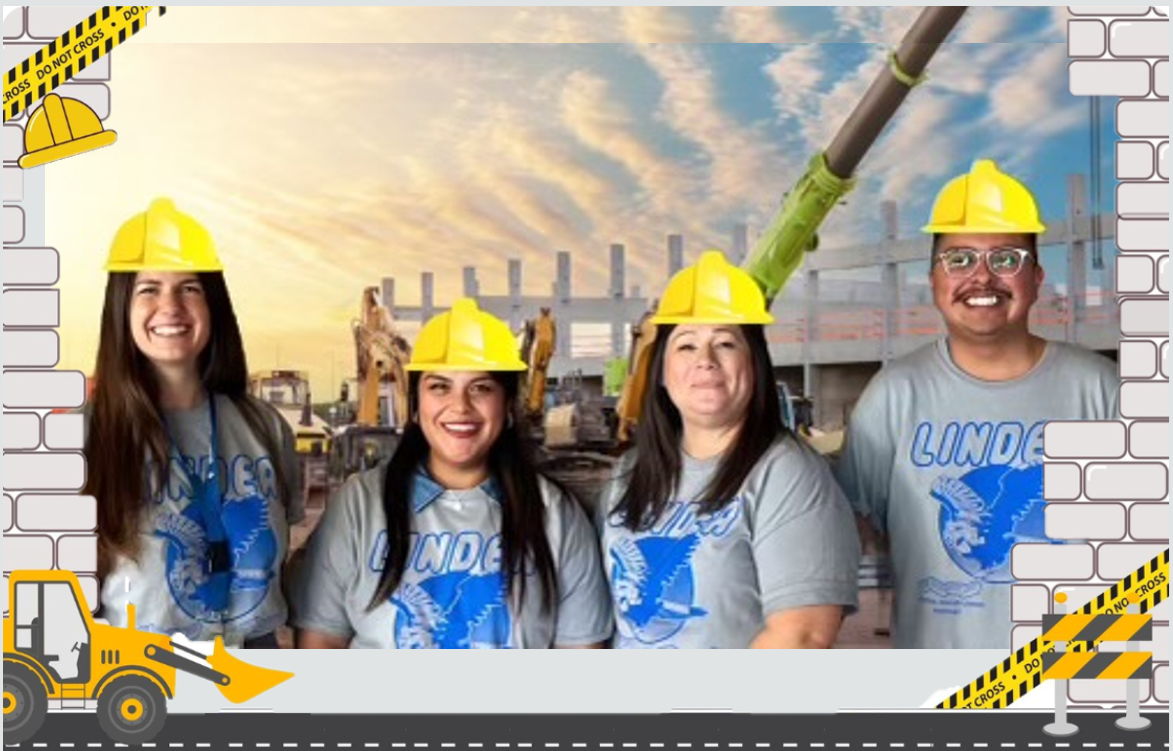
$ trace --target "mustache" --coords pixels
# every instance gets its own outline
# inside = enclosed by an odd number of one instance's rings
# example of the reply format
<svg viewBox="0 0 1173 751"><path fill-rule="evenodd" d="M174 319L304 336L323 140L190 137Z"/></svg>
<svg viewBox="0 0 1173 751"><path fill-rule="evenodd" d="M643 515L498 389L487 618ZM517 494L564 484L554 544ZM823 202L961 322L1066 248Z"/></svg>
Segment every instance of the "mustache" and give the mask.
<svg viewBox="0 0 1173 751"><path fill-rule="evenodd" d="M999 295L1009 299L1013 299L1015 295L1008 289L998 285L975 285L963 289L954 294L953 301L958 302L970 297L979 297L995 295Z"/></svg>

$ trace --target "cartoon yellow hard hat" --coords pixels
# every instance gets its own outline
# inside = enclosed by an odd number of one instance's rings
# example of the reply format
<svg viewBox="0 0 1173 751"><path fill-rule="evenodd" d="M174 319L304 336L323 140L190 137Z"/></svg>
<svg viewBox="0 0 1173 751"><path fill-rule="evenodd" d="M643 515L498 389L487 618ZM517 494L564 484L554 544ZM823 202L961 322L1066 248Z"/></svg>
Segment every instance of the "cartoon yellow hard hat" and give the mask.
<svg viewBox="0 0 1173 751"><path fill-rule="evenodd" d="M678 272L670 281L662 296L656 313L650 321L655 324L768 324L775 321L766 308L764 294L759 286L747 272L730 264L720 251L711 250L703 253L697 263Z"/></svg>
<svg viewBox="0 0 1173 751"><path fill-rule="evenodd" d="M937 234L1036 234L1045 232L1046 228L1040 221L1038 206L1032 193L1018 180L1002 172L993 160L979 160L974 163L970 172L953 179L938 194L929 224L923 228L923 232Z"/></svg>
<svg viewBox="0 0 1173 751"><path fill-rule="evenodd" d="M147 211L136 215L121 226L112 244L106 270L110 272L135 272L145 270L203 272L223 270L210 234L198 221L176 209L169 199L161 198L153 201Z"/></svg>
<svg viewBox="0 0 1173 751"><path fill-rule="evenodd" d="M63 99L55 93L50 93L44 99L42 104L30 117L25 130L25 154L17 161L22 168L29 169L113 144L118 136L112 131L105 131L97 115L84 103L71 98Z"/></svg>
<svg viewBox="0 0 1173 751"><path fill-rule="evenodd" d="M419 333L407 371L526 371L527 366L520 356L518 345L507 324L490 314L479 310L475 299L461 298L455 302L450 311L441 314L430 320Z"/></svg>

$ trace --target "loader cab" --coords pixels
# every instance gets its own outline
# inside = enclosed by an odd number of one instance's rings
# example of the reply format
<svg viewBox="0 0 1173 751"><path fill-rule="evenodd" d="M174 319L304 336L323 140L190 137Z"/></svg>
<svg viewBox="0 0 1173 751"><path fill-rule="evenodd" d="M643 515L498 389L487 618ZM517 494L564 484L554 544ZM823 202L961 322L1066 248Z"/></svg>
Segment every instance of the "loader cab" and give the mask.
<svg viewBox="0 0 1173 751"><path fill-rule="evenodd" d="M16 582L13 603L14 642L16 650L37 660L58 683L88 683L91 671L90 654L91 634L75 591L69 582L62 581Z"/></svg>

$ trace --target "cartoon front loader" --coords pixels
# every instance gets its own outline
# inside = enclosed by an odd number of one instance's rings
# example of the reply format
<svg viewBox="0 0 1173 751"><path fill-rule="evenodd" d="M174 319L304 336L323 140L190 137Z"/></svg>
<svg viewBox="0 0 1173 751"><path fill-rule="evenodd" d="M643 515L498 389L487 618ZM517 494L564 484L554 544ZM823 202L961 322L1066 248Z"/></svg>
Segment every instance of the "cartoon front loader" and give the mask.
<svg viewBox="0 0 1173 751"><path fill-rule="evenodd" d="M4 742L11 744L29 740L41 726L49 709L96 709L101 729L117 743L140 744L149 741L161 731L166 719L166 700L174 696L176 669L215 683L225 698L234 703L244 702L292 677L291 673L255 667L229 656L218 636L210 657L173 643L168 636L136 630L134 605L128 605L128 626L122 629L92 620L75 574L67 571L14 571L9 577L9 612L3 622L4 655L3 684Z"/></svg>

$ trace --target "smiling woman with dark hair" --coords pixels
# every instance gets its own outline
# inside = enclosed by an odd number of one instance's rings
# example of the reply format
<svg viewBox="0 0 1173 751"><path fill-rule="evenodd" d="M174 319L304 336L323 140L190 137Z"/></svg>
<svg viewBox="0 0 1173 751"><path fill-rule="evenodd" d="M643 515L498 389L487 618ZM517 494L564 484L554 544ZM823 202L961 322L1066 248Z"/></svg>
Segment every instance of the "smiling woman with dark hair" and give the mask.
<svg viewBox="0 0 1173 751"><path fill-rule="evenodd" d="M760 290L746 272L730 266L719 252L710 252L672 279L652 322L659 327L650 364L648 390L635 435L635 449L623 459L606 501L607 517L602 526L605 562L619 625L616 648L816 648L832 646L845 610L857 607L859 542L852 514L823 460L785 429L763 326L772 321Z"/></svg>
<svg viewBox="0 0 1173 751"><path fill-rule="evenodd" d="M586 648L600 646L612 633L611 613L594 533L583 510L551 481L537 473L519 425L519 371L526 369L508 327L464 298L421 330L408 370L411 420L394 455L387 463L351 478L328 506L297 575L293 598L299 648Z"/></svg>
<svg viewBox="0 0 1173 751"><path fill-rule="evenodd" d="M228 646L277 647L275 632L287 619L281 576L290 525L300 520L303 506L292 433L277 411L247 394L247 366L240 331L213 242L202 226L163 199L121 226L111 249L93 393L86 411L87 494L97 499L102 616L119 626L124 623L127 602L136 604L138 628L206 641L221 635Z"/></svg>

